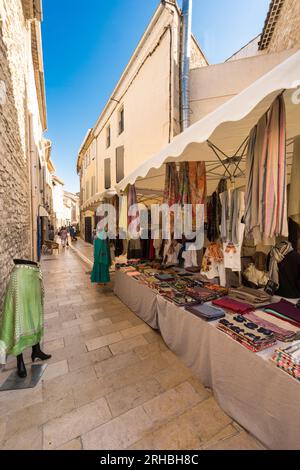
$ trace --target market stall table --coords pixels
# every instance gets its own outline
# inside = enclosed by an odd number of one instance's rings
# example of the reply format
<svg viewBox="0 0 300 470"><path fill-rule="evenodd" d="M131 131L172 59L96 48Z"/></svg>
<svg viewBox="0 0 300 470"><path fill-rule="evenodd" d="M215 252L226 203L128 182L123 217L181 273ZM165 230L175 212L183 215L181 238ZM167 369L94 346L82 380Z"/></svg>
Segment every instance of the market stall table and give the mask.
<svg viewBox="0 0 300 470"><path fill-rule="evenodd" d="M275 347L266 350L255 354L216 328L217 322L207 323L182 308L176 306L159 295L157 301L159 327L163 338L169 348L181 358L192 370L205 386L210 387L223 410L244 427L270 449L300 449L300 411L299 407L300 393L300 383L286 373L277 368L270 360Z"/></svg>
<svg viewBox="0 0 300 470"><path fill-rule="evenodd" d="M202 383L213 390L215 396L223 410L270 449L300 449L300 410L298 405L300 401L300 383L295 379L275 366L270 360L275 349L284 343L278 342L275 346L258 353L253 353L217 328L218 322L206 322L181 307L177 306L141 283L121 271L117 271L115 281L115 293L125 304L151 327L159 330L167 346L190 367Z"/></svg>
<svg viewBox="0 0 300 470"><path fill-rule="evenodd" d="M114 291L115 295L119 297L122 302L126 305L139 317L154 329L158 329L157 312L157 294L145 285L141 284L137 280L132 278L125 273L119 270L116 270L115 277L115 286Z"/></svg>

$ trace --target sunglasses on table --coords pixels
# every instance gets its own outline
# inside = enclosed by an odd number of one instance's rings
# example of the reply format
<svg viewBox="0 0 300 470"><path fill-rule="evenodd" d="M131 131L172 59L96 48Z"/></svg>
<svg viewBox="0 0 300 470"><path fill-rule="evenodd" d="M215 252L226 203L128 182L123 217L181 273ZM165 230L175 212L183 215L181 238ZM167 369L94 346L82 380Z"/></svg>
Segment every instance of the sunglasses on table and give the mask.
<svg viewBox="0 0 300 470"><path fill-rule="evenodd" d="M234 317L234 320L238 322L239 323L243 323L243 325L247 328L251 330L257 330L257 333L260 333L266 336L270 336L274 333L270 330L260 327L256 324L252 322L250 322L242 316L240 315L239 315ZM237 333L244 333L245 330L236 326L232 323L230 322L226 319L221 319L220 323L228 327L233 331ZM247 333L248 337L259 338L260 340L260 337L252 334L251 333Z"/></svg>

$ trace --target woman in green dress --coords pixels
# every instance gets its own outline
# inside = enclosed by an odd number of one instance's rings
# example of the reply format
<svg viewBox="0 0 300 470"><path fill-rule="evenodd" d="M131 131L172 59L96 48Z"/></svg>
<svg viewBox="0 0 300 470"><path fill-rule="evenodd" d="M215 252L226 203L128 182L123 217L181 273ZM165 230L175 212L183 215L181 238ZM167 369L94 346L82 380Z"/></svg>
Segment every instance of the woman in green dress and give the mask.
<svg viewBox="0 0 300 470"><path fill-rule="evenodd" d="M104 230L98 232L94 241L94 262L93 269L91 275L91 283L105 284L111 281L110 280L109 269L111 265L111 259L110 252L109 241Z"/></svg>

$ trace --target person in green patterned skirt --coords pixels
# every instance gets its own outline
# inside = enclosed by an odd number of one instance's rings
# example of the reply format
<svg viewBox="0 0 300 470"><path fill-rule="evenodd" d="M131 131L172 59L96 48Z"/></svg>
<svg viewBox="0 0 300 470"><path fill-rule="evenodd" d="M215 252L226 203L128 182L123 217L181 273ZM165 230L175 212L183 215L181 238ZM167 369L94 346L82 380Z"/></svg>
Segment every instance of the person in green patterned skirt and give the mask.
<svg viewBox="0 0 300 470"><path fill-rule="evenodd" d="M17 357L18 373L20 377L26 377L27 374L22 355L23 351L28 347L32 347L32 362L37 358L43 360L49 359L51 356L44 354L40 349L40 342L44 333L43 306L44 291L43 288L42 273L37 263L23 260L14 260L15 264L5 294L3 312L0 322L0 364L5 364L8 355L12 355Z"/></svg>

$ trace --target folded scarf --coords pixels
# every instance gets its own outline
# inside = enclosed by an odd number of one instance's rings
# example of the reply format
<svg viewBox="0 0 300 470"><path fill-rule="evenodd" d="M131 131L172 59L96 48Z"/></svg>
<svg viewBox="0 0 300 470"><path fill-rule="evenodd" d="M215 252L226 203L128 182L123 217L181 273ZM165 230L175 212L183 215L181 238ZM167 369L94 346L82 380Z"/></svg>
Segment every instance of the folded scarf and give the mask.
<svg viewBox="0 0 300 470"><path fill-rule="evenodd" d="M300 310L297 306L290 302L284 299L281 299L281 301L277 303L272 304L265 306L263 310L273 315L278 316L281 318L287 319L287 320L297 324L300 328Z"/></svg>
<svg viewBox="0 0 300 470"><path fill-rule="evenodd" d="M246 314L245 313L245 318L246 318L251 322L255 323L259 326L272 331L275 335L278 340L283 341L288 341L286 340L292 341L292 340L296 335L297 334L293 331L282 328L274 324L270 318L270 321L264 320L258 317L255 313L251 312Z"/></svg>
<svg viewBox="0 0 300 470"><path fill-rule="evenodd" d="M223 298L216 300L215 299L212 303L217 306L226 309L224 310L229 310L233 312L242 314L250 312L254 310L253 306L249 304L240 302L235 300L228 297L223 297Z"/></svg>
<svg viewBox="0 0 300 470"><path fill-rule="evenodd" d="M204 305L199 305L191 307L186 308L188 311L201 318L202 318L207 321L211 321L219 319L225 317L225 311L222 309L211 306L212 305L202 304Z"/></svg>

